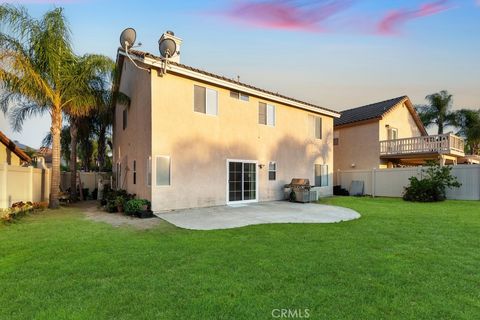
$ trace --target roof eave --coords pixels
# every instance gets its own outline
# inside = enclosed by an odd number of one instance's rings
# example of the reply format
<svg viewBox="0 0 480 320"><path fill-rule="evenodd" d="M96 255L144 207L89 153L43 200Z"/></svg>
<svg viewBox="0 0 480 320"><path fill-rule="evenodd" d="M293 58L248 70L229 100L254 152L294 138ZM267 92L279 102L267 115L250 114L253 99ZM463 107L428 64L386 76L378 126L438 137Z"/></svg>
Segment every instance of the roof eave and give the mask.
<svg viewBox="0 0 480 320"><path fill-rule="evenodd" d="M205 82L210 83L230 89L239 91L256 96L309 111L312 112L336 118L340 118L341 114L340 113L318 107L310 106L297 101L267 93L247 87L241 84L238 84L220 79L172 64L167 64L167 72L173 73ZM144 64L149 65L157 69L164 69L165 64L153 58L147 56L141 57L131 53L130 57ZM118 53L123 56L127 56L123 51L119 50Z"/></svg>

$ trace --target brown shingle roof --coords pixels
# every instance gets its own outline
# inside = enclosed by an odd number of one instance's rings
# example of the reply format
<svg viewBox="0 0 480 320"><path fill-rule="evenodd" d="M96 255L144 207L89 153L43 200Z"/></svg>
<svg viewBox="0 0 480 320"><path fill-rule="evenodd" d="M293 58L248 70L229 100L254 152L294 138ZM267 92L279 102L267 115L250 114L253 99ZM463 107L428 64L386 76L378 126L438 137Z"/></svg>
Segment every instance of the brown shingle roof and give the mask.
<svg viewBox="0 0 480 320"><path fill-rule="evenodd" d="M334 110L318 106L314 104L289 97L260 88L247 84L222 76L215 74L196 68L175 62L169 61L169 64L173 65L195 72L218 79L229 82L235 84L267 94L276 96L283 99L287 99L293 102L300 103L310 107L312 107L332 113L339 114L339 112ZM146 52L134 50L130 50L128 52L141 58L149 58L161 61L162 58ZM119 52L123 52L123 50L119 49Z"/></svg>
<svg viewBox="0 0 480 320"><path fill-rule="evenodd" d="M2 143L22 160L29 163L32 161L30 157L23 151L12 141L1 131L0 132L0 142Z"/></svg>

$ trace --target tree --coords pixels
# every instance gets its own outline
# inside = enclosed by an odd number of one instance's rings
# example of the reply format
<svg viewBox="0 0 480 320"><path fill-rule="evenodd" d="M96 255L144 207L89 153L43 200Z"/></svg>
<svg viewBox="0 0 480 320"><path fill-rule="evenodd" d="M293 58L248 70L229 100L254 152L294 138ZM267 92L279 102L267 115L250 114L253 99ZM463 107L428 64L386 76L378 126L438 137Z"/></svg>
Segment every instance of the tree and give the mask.
<svg viewBox="0 0 480 320"><path fill-rule="evenodd" d="M461 109L455 112L455 126L460 129L457 134L465 138L466 142L467 152L474 155L480 155L480 110Z"/></svg>
<svg viewBox="0 0 480 320"><path fill-rule="evenodd" d="M101 72L104 65L97 63L105 57L98 56L79 68L79 58L74 55L71 44L69 28L62 8L57 8L47 12L38 20L29 15L25 8L4 4L0 8L0 22L2 26L0 37L0 107L4 113L12 109L11 117L14 129L20 130L24 120L33 115L49 113L51 120L52 150L52 163L50 201L50 208L59 208L60 178L60 137L63 120L63 112L68 109L72 114L76 112L82 113L84 107L94 104L91 94L84 94L90 90L88 81L93 70Z"/></svg>
<svg viewBox="0 0 480 320"><path fill-rule="evenodd" d="M417 106L416 109L423 123L427 128L433 125L437 125L439 135L444 133L444 128L449 125L453 125L455 120L455 114L451 111L453 100L453 96L444 90L436 93L426 96L426 100L430 101L428 105Z"/></svg>
<svg viewBox="0 0 480 320"><path fill-rule="evenodd" d="M116 104L123 105L128 107L130 104L130 98L125 94L115 89L112 85L112 79L118 80L118 71L113 68L110 79L103 78L105 81L97 83L99 86L96 91L97 106L95 119L94 123L98 139L97 144L97 159L99 167L99 171L105 170L106 155L107 135L108 130L113 126L114 109Z"/></svg>

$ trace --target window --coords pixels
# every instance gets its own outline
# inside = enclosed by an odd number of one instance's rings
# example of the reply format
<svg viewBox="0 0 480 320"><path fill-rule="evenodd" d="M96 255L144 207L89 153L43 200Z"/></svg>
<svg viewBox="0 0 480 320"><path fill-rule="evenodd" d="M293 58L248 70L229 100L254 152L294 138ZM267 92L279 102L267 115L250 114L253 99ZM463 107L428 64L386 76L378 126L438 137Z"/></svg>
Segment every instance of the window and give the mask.
<svg viewBox="0 0 480 320"><path fill-rule="evenodd" d="M121 163L117 163L116 170L117 168L116 173L116 185L117 189L120 189L121 187Z"/></svg>
<svg viewBox="0 0 480 320"><path fill-rule="evenodd" d="M236 91L230 91L230 97L236 99L247 102L249 101L249 96L243 93Z"/></svg>
<svg viewBox="0 0 480 320"><path fill-rule="evenodd" d="M123 129L124 131L127 127L127 109L126 107L123 111Z"/></svg>
<svg viewBox="0 0 480 320"><path fill-rule="evenodd" d="M151 186L152 180L152 158L150 157L148 157L147 162L147 186Z"/></svg>
<svg viewBox="0 0 480 320"><path fill-rule="evenodd" d="M388 140L394 140L398 139L398 129L394 128L389 128L388 131Z"/></svg>
<svg viewBox="0 0 480 320"><path fill-rule="evenodd" d="M315 186L320 187L327 187L329 182L328 181L328 174L329 176L328 169L328 165L315 164Z"/></svg>
<svg viewBox="0 0 480 320"><path fill-rule="evenodd" d="M313 138L318 139L322 139L322 118L317 116L309 115L309 129L311 133L310 134Z"/></svg>
<svg viewBox="0 0 480 320"><path fill-rule="evenodd" d="M133 163L133 183L135 186L136 182L136 160L134 160Z"/></svg>
<svg viewBox="0 0 480 320"><path fill-rule="evenodd" d="M169 186L170 184L170 157L166 156L157 156L156 159L156 185L159 186Z"/></svg>
<svg viewBox="0 0 480 320"><path fill-rule="evenodd" d="M335 146L339 145L339 138L334 138L333 143Z"/></svg>
<svg viewBox="0 0 480 320"><path fill-rule="evenodd" d="M194 111L197 112L206 114L211 115L218 115L218 94L216 90L211 89L195 85L194 86Z"/></svg>
<svg viewBox="0 0 480 320"><path fill-rule="evenodd" d="M276 179L276 173L277 167L276 162L269 162L269 172L268 170L269 176L269 180L271 181L275 181Z"/></svg>
<svg viewBox="0 0 480 320"><path fill-rule="evenodd" d="M275 106L261 102L259 104L259 124L267 125L271 126L275 126Z"/></svg>

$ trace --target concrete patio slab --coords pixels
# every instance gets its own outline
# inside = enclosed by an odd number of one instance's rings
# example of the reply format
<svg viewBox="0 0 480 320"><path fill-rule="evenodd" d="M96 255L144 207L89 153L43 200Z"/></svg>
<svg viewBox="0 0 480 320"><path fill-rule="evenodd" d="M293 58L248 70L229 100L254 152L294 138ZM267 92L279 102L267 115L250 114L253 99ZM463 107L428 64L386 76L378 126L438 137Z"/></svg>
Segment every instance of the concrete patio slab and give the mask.
<svg viewBox="0 0 480 320"><path fill-rule="evenodd" d="M292 203L284 201L277 201L275 202L267 202L244 205L226 206L203 208L187 209L167 212L155 213L155 215L181 228L196 230L204 230L227 229L259 224L286 223L335 223L352 220L360 218L360 214L353 210L347 208L317 204L308 204Z"/></svg>

